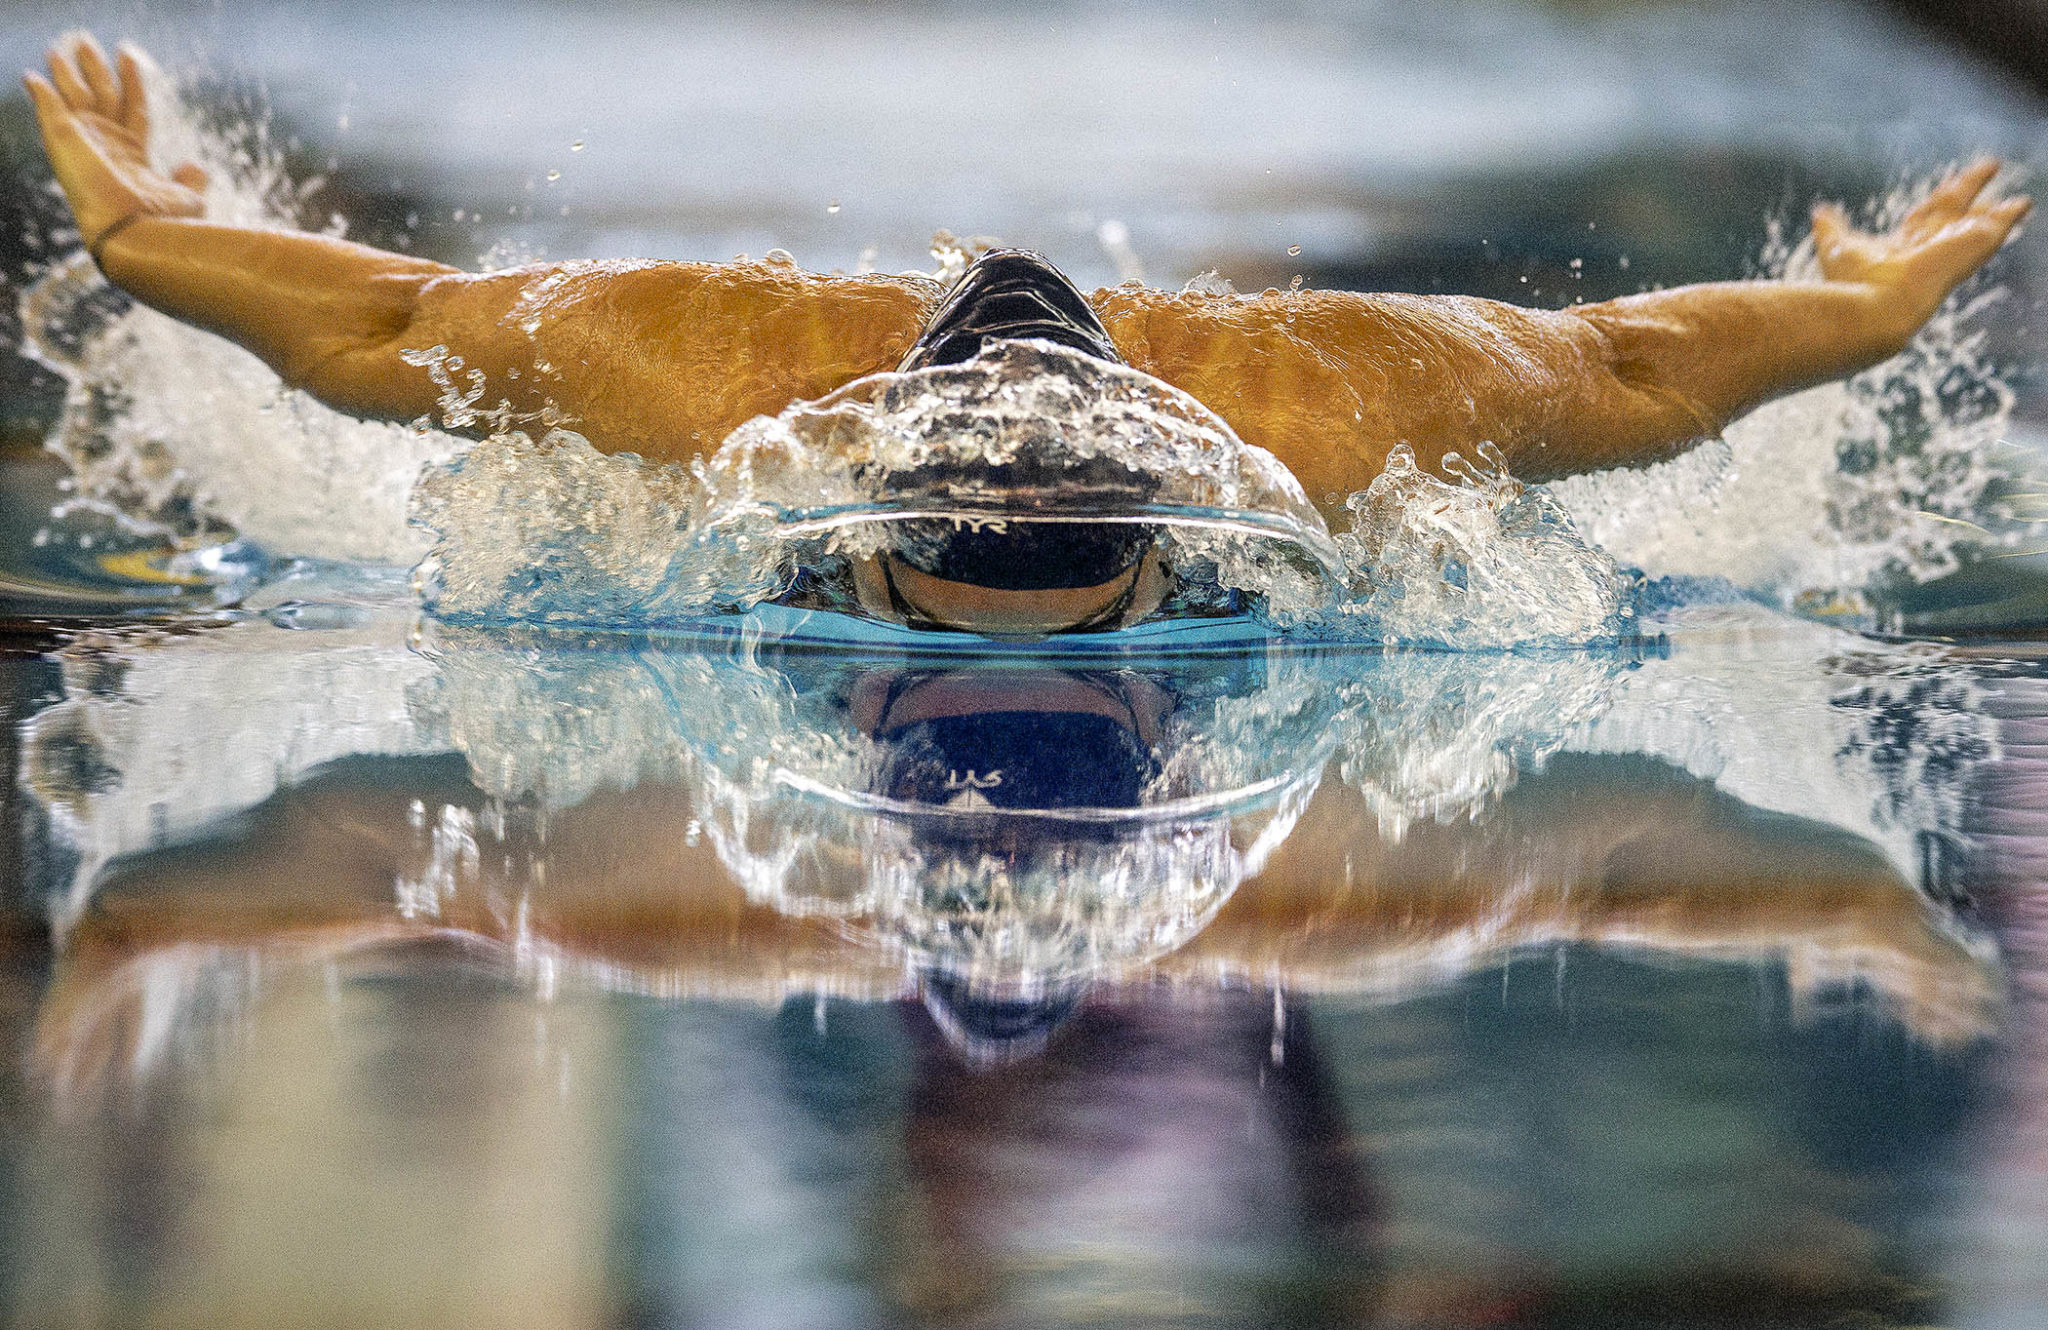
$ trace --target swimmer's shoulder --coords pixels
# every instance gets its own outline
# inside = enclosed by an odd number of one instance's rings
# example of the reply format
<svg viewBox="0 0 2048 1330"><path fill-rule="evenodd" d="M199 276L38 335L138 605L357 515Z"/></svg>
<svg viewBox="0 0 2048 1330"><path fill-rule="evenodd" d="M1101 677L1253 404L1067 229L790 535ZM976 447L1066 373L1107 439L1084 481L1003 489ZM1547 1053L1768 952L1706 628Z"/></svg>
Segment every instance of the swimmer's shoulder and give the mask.
<svg viewBox="0 0 2048 1330"><path fill-rule="evenodd" d="M1558 314L1468 296L1305 290L1270 290L1255 294L1173 291L1130 284L1096 291L1088 298L1122 353L1135 366L1178 383L1177 374L1238 375L1339 365L1354 374L1405 365L1418 355L1433 364L1495 354L1547 338Z"/></svg>
<svg viewBox="0 0 2048 1330"><path fill-rule="evenodd" d="M1512 311L1514 307L1469 297L1380 292L1270 289L1257 293L1172 290L1130 283L1097 290L1088 296L1089 303L1114 333L1125 328L1136 337L1155 332L1171 335L1187 328L1206 332L1297 337L1305 332L1339 325L1352 329L1397 329L1424 326L1464 326L1497 310Z"/></svg>
<svg viewBox="0 0 2048 1330"><path fill-rule="evenodd" d="M707 332L735 320L823 315L918 327L944 291L939 282L920 274L816 273L779 258L714 263L676 260L590 260L528 265L486 274L461 274L441 281L471 290L474 297L503 308L505 318L525 323L599 319L611 325L666 326L694 320L708 325Z"/></svg>
<svg viewBox="0 0 2048 1330"><path fill-rule="evenodd" d="M713 447L742 421L830 391L857 377L893 367L910 348L942 291L937 281L914 275L814 273L780 261L713 263L650 260L539 263L488 274L458 274L435 280L427 300L431 322L415 334L445 343L495 383L517 383L571 417L602 452L635 451L653 460L683 460Z"/></svg>

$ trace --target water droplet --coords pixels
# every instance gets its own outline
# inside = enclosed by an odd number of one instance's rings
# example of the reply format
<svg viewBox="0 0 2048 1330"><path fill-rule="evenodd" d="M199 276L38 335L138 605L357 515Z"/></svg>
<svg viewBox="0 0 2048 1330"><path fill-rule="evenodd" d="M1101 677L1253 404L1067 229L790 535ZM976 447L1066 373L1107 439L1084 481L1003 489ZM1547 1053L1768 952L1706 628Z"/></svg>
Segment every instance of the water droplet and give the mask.
<svg viewBox="0 0 2048 1330"><path fill-rule="evenodd" d="M570 146L570 151L575 152L579 152L583 150L585 146L584 140L574 140Z"/></svg>
<svg viewBox="0 0 2048 1330"><path fill-rule="evenodd" d="M1291 257L1299 257L1303 251L1301 244L1295 244L1288 247L1287 254Z"/></svg>
<svg viewBox="0 0 2048 1330"><path fill-rule="evenodd" d="M828 214L836 215L841 211L841 204L839 200L835 199L828 202L826 210Z"/></svg>
<svg viewBox="0 0 2048 1330"><path fill-rule="evenodd" d="M561 177L561 173L559 169L550 169L546 174L546 179L550 182L558 181Z"/></svg>
<svg viewBox="0 0 2048 1330"><path fill-rule="evenodd" d="M1583 259L1575 257L1569 261L1569 266L1572 270L1577 271L1583 269Z"/></svg>

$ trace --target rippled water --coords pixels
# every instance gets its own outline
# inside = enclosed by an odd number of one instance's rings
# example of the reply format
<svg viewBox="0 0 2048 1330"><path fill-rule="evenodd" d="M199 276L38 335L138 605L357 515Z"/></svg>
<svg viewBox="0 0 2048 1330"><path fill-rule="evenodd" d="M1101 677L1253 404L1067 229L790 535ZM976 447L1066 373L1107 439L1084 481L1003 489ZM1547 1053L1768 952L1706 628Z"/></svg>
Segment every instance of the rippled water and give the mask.
<svg viewBox="0 0 2048 1330"><path fill-rule="evenodd" d="M1663 612L1653 646L1512 654L1151 648L920 655L787 648L772 615L727 640L422 625L406 585L263 593L234 621L77 632L5 661L27 837L4 1012L17 1041L5 1110L11 1305L24 1324L343 1319L384 1323L1075 1324L2025 1324L2043 1308L2036 894L2048 688L2029 661L1878 642L1741 603Z"/></svg>

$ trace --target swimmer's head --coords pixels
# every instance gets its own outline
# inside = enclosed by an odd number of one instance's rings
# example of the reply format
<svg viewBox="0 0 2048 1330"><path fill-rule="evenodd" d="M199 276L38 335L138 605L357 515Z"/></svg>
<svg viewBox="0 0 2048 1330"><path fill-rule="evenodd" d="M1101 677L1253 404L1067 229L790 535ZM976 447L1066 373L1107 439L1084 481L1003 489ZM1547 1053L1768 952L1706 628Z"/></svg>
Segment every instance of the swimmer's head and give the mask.
<svg viewBox="0 0 2048 1330"><path fill-rule="evenodd" d="M894 531L892 546L863 571L862 600L869 608L912 626L1003 635L1115 630L1156 610L1168 588L1155 551L1157 533L1146 525L1110 522L1025 520L979 523L932 519L904 523ZM1020 250L994 250L977 259L932 317L900 368L909 371L966 362L992 341L1024 339L1047 341L1113 364L1123 363L1106 329L1072 283L1041 256ZM905 476L902 480L922 486L936 479L1005 494L1027 489L1045 497L1054 511L1112 490L1120 500L1143 502L1155 487L1115 462L1048 469L1026 460L984 467L977 476Z"/></svg>

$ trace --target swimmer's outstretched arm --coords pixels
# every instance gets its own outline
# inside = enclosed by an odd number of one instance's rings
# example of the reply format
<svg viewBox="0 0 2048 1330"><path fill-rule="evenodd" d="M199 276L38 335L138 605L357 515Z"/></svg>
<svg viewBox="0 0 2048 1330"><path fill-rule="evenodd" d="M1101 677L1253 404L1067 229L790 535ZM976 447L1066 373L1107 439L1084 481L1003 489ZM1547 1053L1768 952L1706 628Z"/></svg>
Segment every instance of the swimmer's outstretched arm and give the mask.
<svg viewBox="0 0 2048 1330"><path fill-rule="evenodd" d="M74 211L83 242L111 281L154 308L238 342L269 364L286 382L352 414L398 421L438 415L441 391L403 352L440 346L463 360L458 387L472 368L485 376L481 413L501 404L524 416L552 407L605 451L635 450L657 459L681 459L714 446L738 423L895 364L910 346L941 289L927 278L881 276L833 277L801 272L792 265L671 263L538 265L484 276L323 236L217 225L203 221L205 173L189 163L166 175L150 167L143 65L130 48L112 66L92 37L80 35L49 51L49 77L26 77L49 158Z"/></svg>
<svg viewBox="0 0 2048 1330"><path fill-rule="evenodd" d="M1862 370L1899 352L1956 286L1995 253L2030 207L2029 200L1981 197L2000 164L1987 160L1950 176L1888 234L1858 233L1836 207L1815 210L1815 240L1824 280L1724 282L1689 286L1560 310L1535 310L1472 298L1309 292L1248 300L1117 289L1097 293L1094 304L1133 363L1193 393L1222 414L1246 439L1274 450L1324 504L1371 481L1393 443L1409 442L1425 466L1488 440L1503 448L1516 475L1530 479L1656 461L1716 434L1726 423L1770 398Z"/></svg>

